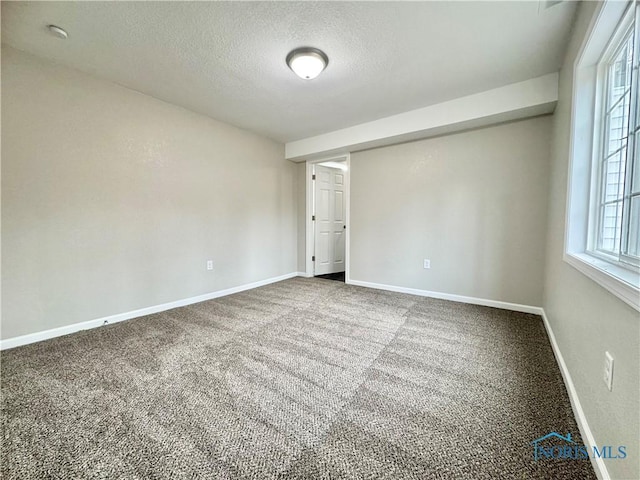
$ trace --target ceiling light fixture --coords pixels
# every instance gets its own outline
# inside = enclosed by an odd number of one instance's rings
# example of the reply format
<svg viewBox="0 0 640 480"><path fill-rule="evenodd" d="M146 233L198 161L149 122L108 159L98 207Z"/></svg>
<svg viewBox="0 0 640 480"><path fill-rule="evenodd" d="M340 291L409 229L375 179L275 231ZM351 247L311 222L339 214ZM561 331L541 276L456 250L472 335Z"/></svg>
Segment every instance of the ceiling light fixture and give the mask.
<svg viewBox="0 0 640 480"><path fill-rule="evenodd" d="M328 64L328 58L326 54L317 48L309 47L304 47L293 50L286 56L286 62L293 72L301 78L307 80L315 78L325 69Z"/></svg>
<svg viewBox="0 0 640 480"><path fill-rule="evenodd" d="M48 28L51 33L56 36L62 39L66 39L69 37L68 36L67 32L63 29L55 25L48 25Z"/></svg>

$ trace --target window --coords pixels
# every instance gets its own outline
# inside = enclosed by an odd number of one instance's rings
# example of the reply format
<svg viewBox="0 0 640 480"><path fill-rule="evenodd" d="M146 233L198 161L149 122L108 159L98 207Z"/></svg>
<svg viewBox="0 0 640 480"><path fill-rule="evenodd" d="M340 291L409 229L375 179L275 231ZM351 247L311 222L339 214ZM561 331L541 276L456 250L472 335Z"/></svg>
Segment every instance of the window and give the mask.
<svg viewBox="0 0 640 480"><path fill-rule="evenodd" d="M640 111L639 90L640 28L638 0L626 2L606 1L598 4L584 40L577 55L573 71L570 137L570 160L564 260L640 312Z"/></svg>
<svg viewBox="0 0 640 480"><path fill-rule="evenodd" d="M640 167L639 160L640 144L636 138L640 124L638 120L639 115L637 79L638 52L635 46L637 36L635 32L637 26L633 9L630 10L621 26L615 34L601 61L598 69L602 110L600 121L595 124L595 138L597 157L594 180L596 184L596 201L592 201L592 217L590 251L606 260L618 262L623 266L636 267L640 264Z"/></svg>

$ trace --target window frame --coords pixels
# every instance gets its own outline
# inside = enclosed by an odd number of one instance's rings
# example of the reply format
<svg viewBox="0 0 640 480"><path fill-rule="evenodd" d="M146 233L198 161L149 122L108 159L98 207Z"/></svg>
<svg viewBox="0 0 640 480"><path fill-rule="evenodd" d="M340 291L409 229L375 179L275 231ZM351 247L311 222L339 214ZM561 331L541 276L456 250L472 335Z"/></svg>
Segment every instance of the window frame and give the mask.
<svg viewBox="0 0 640 480"><path fill-rule="evenodd" d="M627 254L630 202L625 200L629 197L630 183L633 169L629 168L633 161L636 146L635 137L631 132L637 129L636 108L638 103L634 101L634 95L637 95L637 66L633 66L637 60L638 27L636 19L638 7L632 3L608 43L597 65L596 102L593 129L593 158L592 193L590 200L589 232L587 246L587 253L620 267L636 270L640 264L639 259ZM610 73L610 67L625 46L631 36L634 50L631 68L629 91L629 107L628 116L629 120L626 147L624 190L620 201L622 204L619 253L608 251L601 247L601 240L604 213L603 206L608 202L604 199L606 175L606 160L612 155L607 153L609 123L611 119L610 112L626 94L619 98L614 104L610 105L612 79Z"/></svg>
<svg viewBox="0 0 640 480"><path fill-rule="evenodd" d="M602 123L604 119L602 59L615 58L615 51L624 45L622 40L633 22L636 22L636 31L640 29L637 0L625 2L606 1L598 5L586 35L573 65L570 140L570 150L566 216L565 221L565 243L563 260L640 312L640 270L632 263L626 263L619 258L607 255L595 249L594 233L597 224L601 197L600 180L600 162L604 160L603 153L604 144ZM638 46L640 34L634 36L634 46L637 58L640 53ZM634 112L635 116L629 122L637 122L640 112ZM630 175L630 169L626 169L625 176ZM634 75L637 87L637 69ZM595 202L599 208L593 208Z"/></svg>

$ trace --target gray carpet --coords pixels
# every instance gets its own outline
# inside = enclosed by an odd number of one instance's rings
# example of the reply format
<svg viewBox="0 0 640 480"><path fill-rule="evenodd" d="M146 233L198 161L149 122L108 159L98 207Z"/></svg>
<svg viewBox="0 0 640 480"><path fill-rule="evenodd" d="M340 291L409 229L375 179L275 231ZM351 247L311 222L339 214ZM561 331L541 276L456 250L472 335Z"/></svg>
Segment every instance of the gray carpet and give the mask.
<svg viewBox="0 0 640 480"><path fill-rule="evenodd" d="M533 315L361 288L326 280L297 278L242 293L2 352L2 477L8 479L74 478L333 479L449 479L595 478L588 460L534 460L530 442L551 431L570 432L581 442L569 401L540 318Z"/></svg>

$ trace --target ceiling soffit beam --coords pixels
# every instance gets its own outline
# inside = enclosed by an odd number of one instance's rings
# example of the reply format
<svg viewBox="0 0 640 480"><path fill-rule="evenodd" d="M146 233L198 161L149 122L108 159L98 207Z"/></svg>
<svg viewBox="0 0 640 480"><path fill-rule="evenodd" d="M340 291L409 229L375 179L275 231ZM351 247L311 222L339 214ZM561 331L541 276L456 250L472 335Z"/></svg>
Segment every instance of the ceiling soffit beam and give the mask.
<svg viewBox="0 0 640 480"><path fill-rule="evenodd" d="M473 128L477 128L507 121L516 120L553 112L558 99L558 72L536 78L399 114L320 135L286 143L285 148L285 155L287 159L298 162L334 154L350 152L440 135Z"/></svg>

